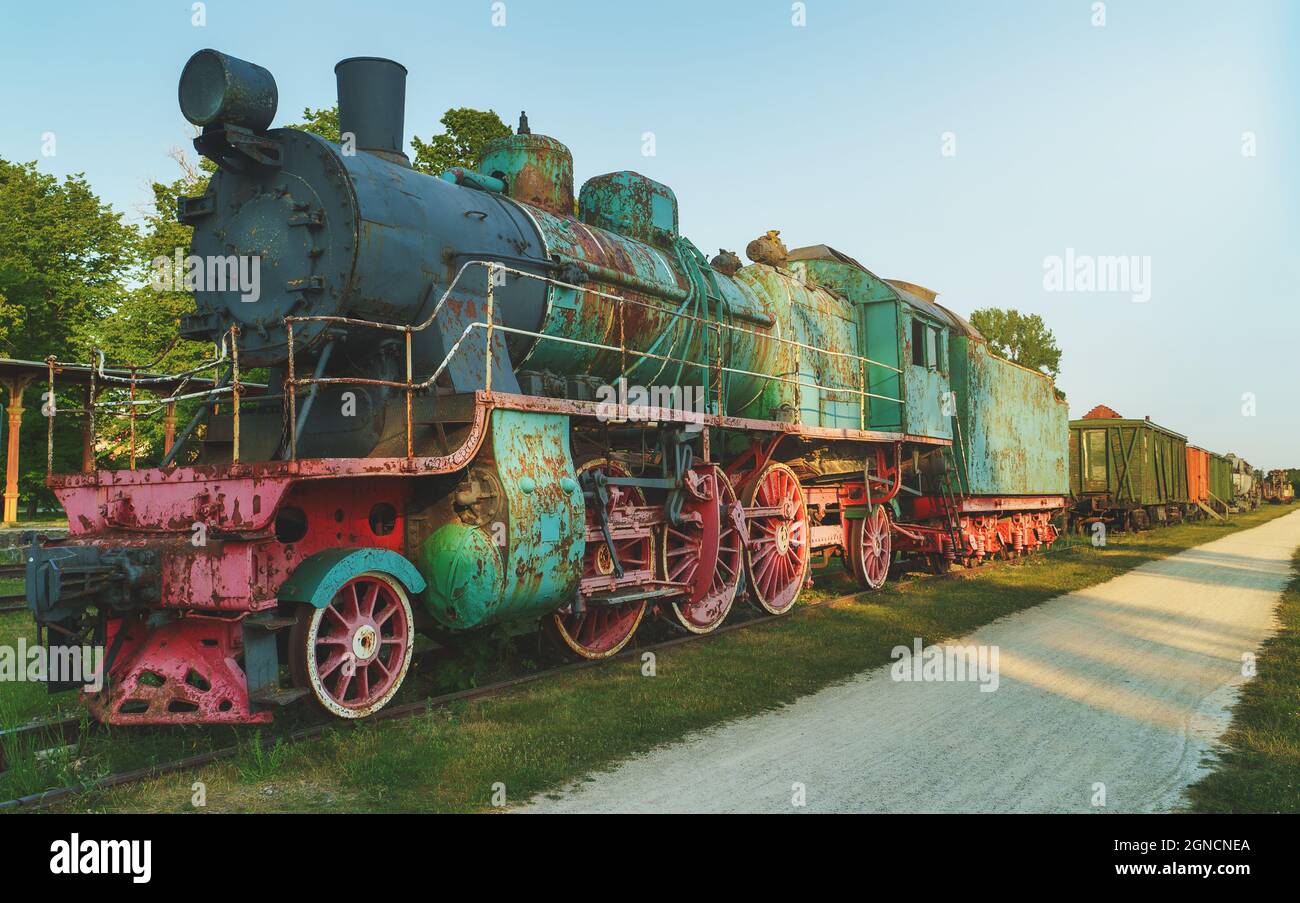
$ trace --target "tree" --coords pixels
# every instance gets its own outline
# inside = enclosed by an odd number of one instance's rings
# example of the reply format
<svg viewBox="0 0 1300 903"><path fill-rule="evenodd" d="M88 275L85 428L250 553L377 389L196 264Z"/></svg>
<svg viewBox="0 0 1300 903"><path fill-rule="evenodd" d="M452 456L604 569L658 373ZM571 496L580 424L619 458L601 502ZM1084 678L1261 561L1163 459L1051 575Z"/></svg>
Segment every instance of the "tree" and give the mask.
<svg viewBox="0 0 1300 903"><path fill-rule="evenodd" d="M176 338L180 318L194 309L194 296L182 290L162 290L154 286L158 260L173 261L178 251L188 256L194 228L178 221L176 214L180 198L201 196L206 192L215 164L203 157L195 164L181 148L175 148L171 154L183 173L171 182L152 182L153 203L144 213L144 221L139 233L139 252L131 287L126 289L106 318L79 324L78 331L83 338L82 344L102 350L111 366L151 366L169 372L176 372L197 364L211 353L202 343L178 342L164 360L157 360ZM173 274L176 285L180 282L179 274Z"/></svg>
<svg viewBox="0 0 1300 903"><path fill-rule="evenodd" d="M416 151L413 168L434 175L439 175L454 167L473 168L485 146L492 139L512 134L511 129L491 110L483 111L462 107L448 110L440 120L445 130L442 134L435 134L426 142L414 135L411 142Z"/></svg>
<svg viewBox="0 0 1300 903"><path fill-rule="evenodd" d="M473 167L486 144L492 139L511 134L511 129L492 110L484 111L463 107L447 110L440 121L444 129L444 133L433 135L427 142L414 135L411 140L415 152L412 168L433 175L439 175L454 167ZM338 110L336 106L318 109L304 108L301 121L286 127L314 133L338 144L341 135Z"/></svg>
<svg viewBox="0 0 1300 903"><path fill-rule="evenodd" d="M61 183L56 177L39 172L35 163L19 164L0 160L0 355L41 361L50 353L63 360L84 358L85 348L75 346L76 324L103 318L111 309L138 255L137 232L95 195L82 174L69 175Z"/></svg>
<svg viewBox="0 0 1300 903"><path fill-rule="evenodd" d="M139 259L138 233L95 195L81 173L60 179L39 171L35 163L13 163L0 158L0 356L41 361L51 355L62 361L86 361L90 350L79 330L80 324L101 321L110 314L121 297L122 287ZM46 466L46 417L42 414L44 382L39 379L25 391L19 487L30 508L39 501L52 502L53 496L43 485ZM72 469L80 462L80 423L74 418L56 419L55 468ZM81 406L74 393L59 393L59 410Z"/></svg>
<svg viewBox="0 0 1300 903"><path fill-rule="evenodd" d="M335 143L340 143L340 130L338 109L336 105L331 107L314 110L310 107L304 108L302 115L303 121L299 123L287 125L287 127L316 134Z"/></svg>
<svg viewBox="0 0 1300 903"><path fill-rule="evenodd" d="M1061 353L1053 335L1038 314L1025 315L1013 310L986 308L972 312L970 321L988 341L989 347L994 354L1026 367L1043 372L1055 378L1059 374Z"/></svg>

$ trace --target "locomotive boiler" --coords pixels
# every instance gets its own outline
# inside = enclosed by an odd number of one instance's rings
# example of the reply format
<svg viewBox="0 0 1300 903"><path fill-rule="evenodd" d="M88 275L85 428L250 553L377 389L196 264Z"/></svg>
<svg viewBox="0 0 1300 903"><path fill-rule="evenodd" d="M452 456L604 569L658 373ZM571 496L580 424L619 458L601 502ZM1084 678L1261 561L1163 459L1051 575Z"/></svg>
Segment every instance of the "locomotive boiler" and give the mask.
<svg viewBox="0 0 1300 903"><path fill-rule="evenodd" d="M106 683L85 699L95 718L117 724L268 721L272 708L306 696L339 717L362 718L390 702L406 678L419 630L442 644L483 628L547 633L564 652L594 660L619 653L649 613L697 634L717 629L740 597L772 615L790 612L816 561L838 558L864 588L880 588L898 556L922 557L938 568L1041 549L1057 537L1051 518L1065 507L1065 416L1048 379L989 356L980 334L915 284L884 280L826 244L775 252L745 267L707 258L679 231L677 198L669 187L633 171L594 176L575 194L569 149L527 127L489 143L476 166L433 175L414 170L402 149L406 68L390 60L359 56L336 66L341 142L272 125L278 91L267 69L206 49L189 59L178 86L181 112L203 131L194 146L218 166L205 195L180 201L178 218L193 227L192 255L204 260L257 259L262 281L255 298L233 286L202 285L180 334L221 348L222 375L158 466L51 475L49 481L69 514L68 539L34 544L27 558L28 604L49 642L105 645ZM266 394L247 395L248 372L265 374Z"/></svg>

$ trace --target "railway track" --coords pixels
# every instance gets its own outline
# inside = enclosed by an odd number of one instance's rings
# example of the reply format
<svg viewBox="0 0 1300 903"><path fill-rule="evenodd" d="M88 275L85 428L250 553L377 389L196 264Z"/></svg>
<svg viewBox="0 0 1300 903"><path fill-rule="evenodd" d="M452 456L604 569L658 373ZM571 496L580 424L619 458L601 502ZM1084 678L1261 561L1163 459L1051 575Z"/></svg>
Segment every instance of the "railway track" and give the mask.
<svg viewBox="0 0 1300 903"><path fill-rule="evenodd" d="M589 669L694 642L708 640L751 627L784 619L790 615L755 614L702 635L686 634L659 642L628 649L608 659L570 663L475 688L438 695L386 708L359 722L332 719L262 740L267 749L276 743L295 743L317 738L332 729L345 729L362 724L406 719L456 702L484 699L521 686L564 674ZM0 802L0 811L41 809L92 791L110 789L165 775L189 770L236 757L246 747L232 745L198 754L117 773L92 781L55 788ZM83 737L83 721L79 715L0 730L0 773L7 768L4 758L5 742L30 737L57 735L67 744L77 744ZM891 581L891 586L903 588L915 580L961 580L987 567L971 570L961 569L942 574L919 574L900 581ZM836 603L860 598L864 593L860 591L800 605L791 614L798 614Z"/></svg>
<svg viewBox="0 0 1300 903"><path fill-rule="evenodd" d="M78 743L82 736L82 722L81 715L32 723L12 728L0 729L0 773L9 769L6 750L13 744L44 736L57 735L65 746Z"/></svg>
<svg viewBox="0 0 1300 903"><path fill-rule="evenodd" d="M686 635L628 650L605 660L575 662L471 689L438 695L386 708L359 722L328 720L264 740L263 744L268 747L275 743L295 743L320 737L330 730L383 721L403 720L456 702L487 698L520 686L568 673L588 669L696 641L706 640L752 626L781 619L783 615L759 615L721 627L707 635ZM94 790L103 790L139 782L147 779L200 767L237 756L245 747L233 745L178 759L113 774L97 780L47 790L26 796L0 802L0 811L40 809ZM0 732L0 741L57 733L69 744L78 743L83 738L81 720L79 716L30 724ZM802 606L801 611L857 597L852 594ZM0 757L0 771L7 767ZM5 743L0 742L1 755Z"/></svg>

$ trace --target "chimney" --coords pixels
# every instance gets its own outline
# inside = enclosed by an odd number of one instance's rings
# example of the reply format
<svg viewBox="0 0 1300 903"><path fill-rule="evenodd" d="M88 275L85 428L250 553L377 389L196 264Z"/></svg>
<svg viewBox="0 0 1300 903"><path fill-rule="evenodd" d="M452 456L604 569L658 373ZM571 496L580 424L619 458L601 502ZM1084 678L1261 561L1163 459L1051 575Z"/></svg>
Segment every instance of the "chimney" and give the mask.
<svg viewBox="0 0 1300 903"><path fill-rule="evenodd" d="M394 163L409 167L410 163L404 151L404 119L406 68L395 61L374 57L357 57L342 60L336 66L340 132L345 136L350 133L354 137L356 149L368 152Z"/></svg>

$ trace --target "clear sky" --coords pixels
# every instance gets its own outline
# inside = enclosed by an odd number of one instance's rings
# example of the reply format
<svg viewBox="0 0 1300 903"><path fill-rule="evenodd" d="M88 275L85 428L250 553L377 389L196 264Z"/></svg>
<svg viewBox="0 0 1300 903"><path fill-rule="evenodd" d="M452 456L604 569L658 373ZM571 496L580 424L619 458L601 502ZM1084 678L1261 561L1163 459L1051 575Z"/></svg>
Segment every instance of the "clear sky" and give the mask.
<svg viewBox="0 0 1300 903"><path fill-rule="evenodd" d="M944 0L605 2L504 0L505 26L495 26L492 0L430 2L208 1L204 28L192 25L192 0L6 3L0 15L0 155L57 173L84 172L104 199L136 218L151 179L175 176L167 151L191 136L176 106L176 77L190 53L208 45L260 63L275 73L281 96L279 124L334 100L333 63L353 54L390 56L409 67L407 134L429 135L448 106L492 107L509 123L526 108L533 128L569 144L579 178L631 168L671 185L679 197L683 230L709 255L777 227L790 246L828 242L882 275L927 285L960 314L987 305L1041 313L1065 350L1060 385L1069 395L1073 417L1102 402L1129 416L1148 416L1219 452L1235 451L1261 467L1300 466L1300 118L1300 1L1109 0L1099 27L1095 0ZM1043 262L1068 250L1079 256L1121 255L1150 260L1150 301L1135 304L1130 293L1046 291ZM41 157L42 135L56 135L56 156ZM1255 416L1243 415L1243 394L1254 393ZM654 133L654 157L642 154L646 132Z"/></svg>

